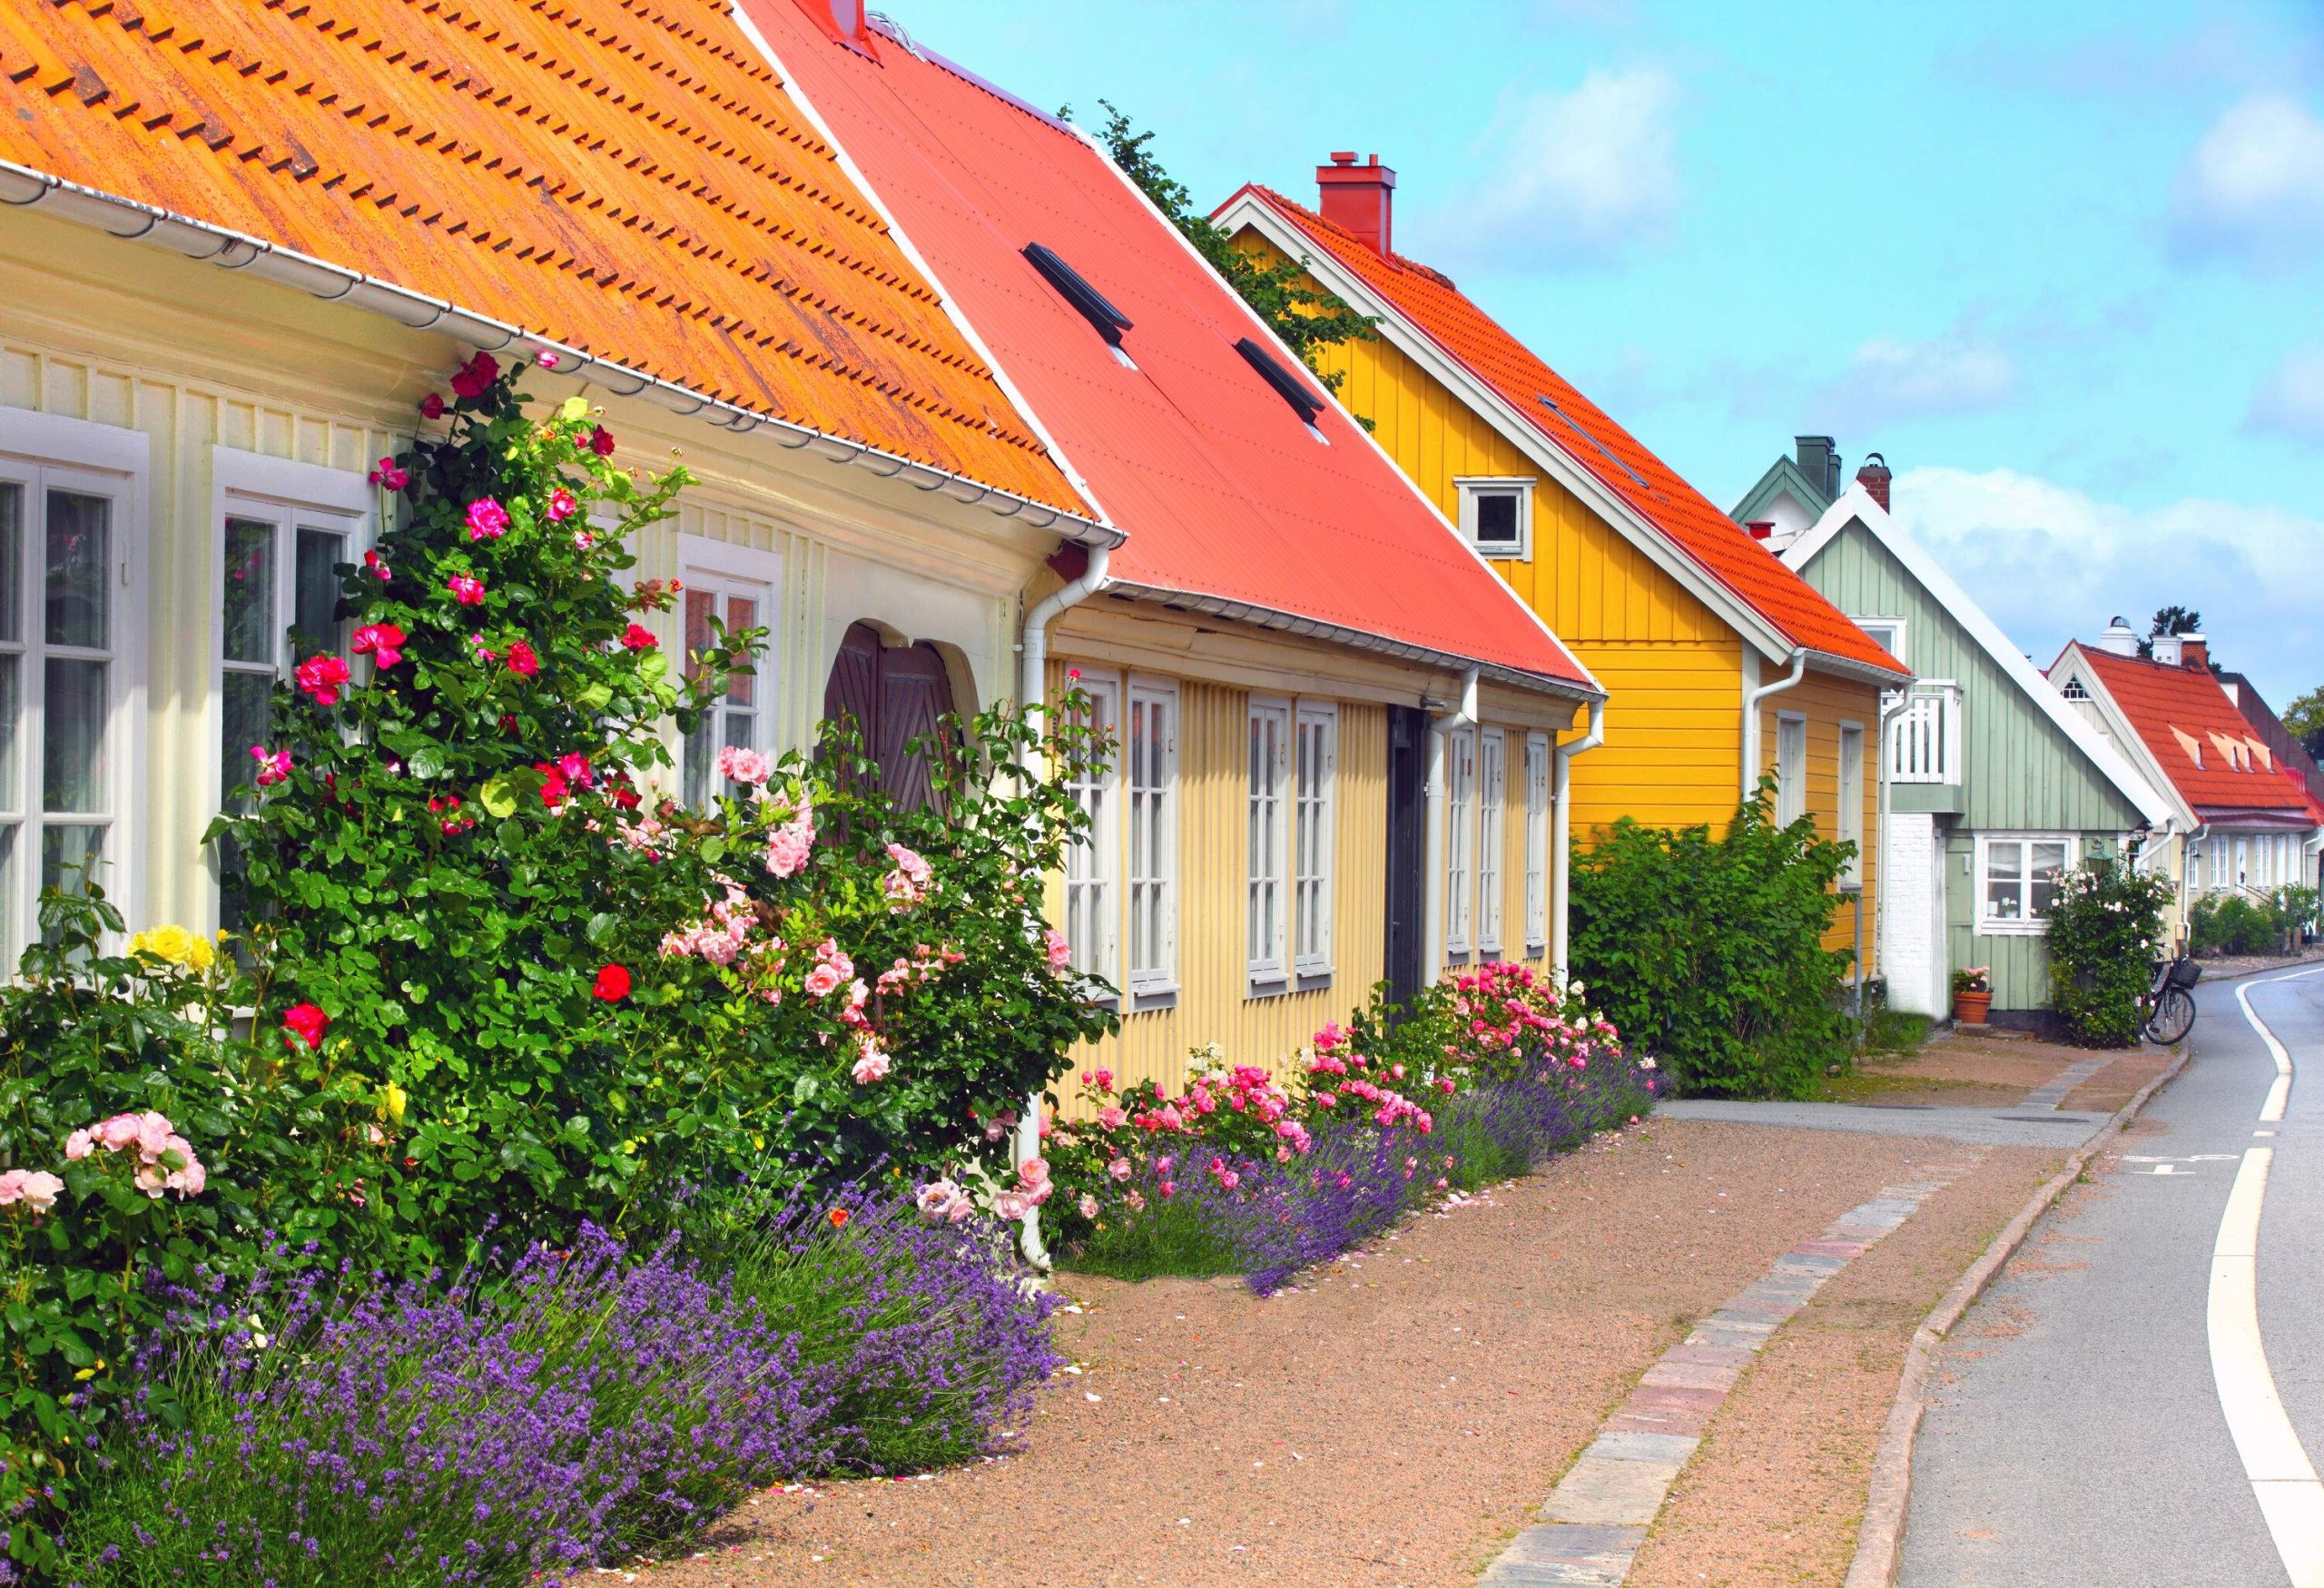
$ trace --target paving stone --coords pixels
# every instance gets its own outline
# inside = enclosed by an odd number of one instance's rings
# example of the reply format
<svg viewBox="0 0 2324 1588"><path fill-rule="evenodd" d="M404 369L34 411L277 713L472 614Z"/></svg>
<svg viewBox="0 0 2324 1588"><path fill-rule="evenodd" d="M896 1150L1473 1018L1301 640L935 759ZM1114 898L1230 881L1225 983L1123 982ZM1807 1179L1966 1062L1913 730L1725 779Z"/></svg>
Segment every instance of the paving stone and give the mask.
<svg viewBox="0 0 2324 1588"><path fill-rule="evenodd" d="M1585 1451L1582 1459L1597 1459L1652 1462L1670 1466L1674 1472L1690 1459L1699 1441L1692 1437L1670 1434L1601 1433Z"/></svg>
<svg viewBox="0 0 2324 1588"><path fill-rule="evenodd" d="M1802 1252L1796 1248L1776 1260L1773 1268L1777 1271L1811 1273L1828 1277L1845 1267L1852 1258Z"/></svg>
<svg viewBox="0 0 2324 1588"><path fill-rule="evenodd" d="M1868 1248L1868 1243L1857 1240L1835 1239L1827 1238L1798 1243L1792 1250L1795 1254L1835 1257L1846 1259L1860 1256Z"/></svg>
<svg viewBox="0 0 2324 1588"><path fill-rule="evenodd" d="M1632 1410L1627 1406L1610 1417L1601 1426L1601 1433L1677 1434L1699 1438L1706 1430L1712 1412L1669 1409Z"/></svg>
<svg viewBox="0 0 2324 1588"><path fill-rule="evenodd" d="M1495 1564L1590 1567L1626 1570L1644 1541L1647 1530L1644 1526L1545 1524L1521 1528Z"/></svg>
<svg viewBox="0 0 2324 1588"><path fill-rule="evenodd" d="M1620 1565L1529 1564L1496 1561L1478 1581L1478 1588L1618 1588L1627 1575L1628 1563Z"/></svg>
<svg viewBox="0 0 2324 1588"><path fill-rule="evenodd" d="M1688 1363L1664 1362L1656 1363L1640 1380L1640 1387L1651 1388L1666 1387L1714 1390L1725 1394L1739 1380L1739 1369Z"/></svg>
<svg viewBox="0 0 2324 1588"><path fill-rule="evenodd" d="M1597 1459L1585 1455L1571 1468L1537 1514L1547 1522L1647 1525L1652 1522L1678 1470L1671 1465L1649 1461Z"/></svg>
<svg viewBox="0 0 2324 1588"><path fill-rule="evenodd" d="M1756 1353L1752 1346L1730 1345L1719 1346L1695 1343L1692 1336L1665 1352L1662 1360L1739 1367L1746 1365Z"/></svg>
<svg viewBox="0 0 2324 1588"><path fill-rule="evenodd" d="M1730 1391L1716 1387L1640 1384L1624 1401L1620 1409L1642 1414L1689 1413L1707 1415L1717 1410Z"/></svg>
<svg viewBox="0 0 2324 1588"><path fill-rule="evenodd" d="M1798 1310L1798 1304L1786 1299L1755 1297L1748 1292L1732 1298L1720 1308L1718 1316L1723 1322L1761 1322L1772 1327L1786 1321Z"/></svg>

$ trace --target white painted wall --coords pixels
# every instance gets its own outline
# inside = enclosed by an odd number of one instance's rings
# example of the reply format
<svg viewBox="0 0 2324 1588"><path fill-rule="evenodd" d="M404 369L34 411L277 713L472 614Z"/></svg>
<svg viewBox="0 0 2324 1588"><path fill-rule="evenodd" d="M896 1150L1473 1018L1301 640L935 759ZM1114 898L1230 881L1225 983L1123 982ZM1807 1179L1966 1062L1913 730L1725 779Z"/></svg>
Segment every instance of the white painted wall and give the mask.
<svg viewBox="0 0 2324 1588"><path fill-rule="evenodd" d="M1890 1006L1901 1011L1937 1016L1949 1012L1949 968L1945 962L1944 848L1930 814L1892 812L1882 874L1888 893L1882 922L1879 962L1887 976Z"/></svg>

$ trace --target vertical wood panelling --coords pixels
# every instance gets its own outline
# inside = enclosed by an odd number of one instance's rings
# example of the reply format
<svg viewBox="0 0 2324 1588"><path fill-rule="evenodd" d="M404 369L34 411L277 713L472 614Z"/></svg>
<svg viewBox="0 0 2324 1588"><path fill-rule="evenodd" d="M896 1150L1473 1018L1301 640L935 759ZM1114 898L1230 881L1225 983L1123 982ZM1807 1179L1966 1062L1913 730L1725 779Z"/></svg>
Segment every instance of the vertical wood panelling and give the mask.
<svg viewBox="0 0 2324 1588"><path fill-rule="evenodd" d="M1762 770L1774 771L1780 715L1792 712L1806 717L1807 808L1821 838L1837 838L1838 772L1840 725L1845 720L1864 726L1867 755L1858 822L1863 851L1863 934L1865 974L1877 974L1875 923L1877 919L1878 857L1873 837L1877 830L1878 792L1871 757L1878 723L1878 691L1876 686L1810 672L1794 687L1768 698L1761 706L1760 746ZM1847 949L1855 943L1854 907L1844 902L1824 941L1827 949Z"/></svg>

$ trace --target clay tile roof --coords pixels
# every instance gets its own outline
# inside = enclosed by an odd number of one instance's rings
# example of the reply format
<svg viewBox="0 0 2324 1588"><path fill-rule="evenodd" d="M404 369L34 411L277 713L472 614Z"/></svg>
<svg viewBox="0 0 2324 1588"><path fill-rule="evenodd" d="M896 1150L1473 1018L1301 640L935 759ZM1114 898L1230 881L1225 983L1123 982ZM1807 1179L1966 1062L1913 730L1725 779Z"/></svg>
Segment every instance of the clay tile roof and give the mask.
<svg viewBox="0 0 2324 1588"><path fill-rule="evenodd" d="M2305 813L2309 801L2299 780L2269 766L2268 760L2252 753L2246 721L2219 683L2206 671L2166 666L2085 646L2078 647L2092 672L2188 804L2198 809L2281 811L2291 815Z"/></svg>
<svg viewBox="0 0 2324 1588"><path fill-rule="evenodd" d="M1345 230L1271 189L1253 183L1242 191L1258 198L1393 307L1407 324L1486 384L1529 424L1657 528L1679 550L1796 646L1901 674L1909 672L1817 591L1456 288L1449 277L1400 255L1383 255Z"/></svg>
<svg viewBox="0 0 2324 1588"><path fill-rule="evenodd" d="M865 50L839 44L794 0L745 0L745 7L809 108L842 147L1097 503L1129 539L1112 554L1111 575L1143 593L1211 599L1590 690L1589 675L1291 357L1106 157L1071 129L962 69L884 32ZM1035 242L1049 249L1126 321L1118 362L1106 339L1023 252ZM1286 367L1280 376L1315 402L1323 443L1236 344L1246 340Z"/></svg>
<svg viewBox="0 0 2324 1588"><path fill-rule="evenodd" d="M759 412L882 449L1079 515L1088 510L728 12L709 0L44 0L0 7L0 159L296 250Z"/></svg>

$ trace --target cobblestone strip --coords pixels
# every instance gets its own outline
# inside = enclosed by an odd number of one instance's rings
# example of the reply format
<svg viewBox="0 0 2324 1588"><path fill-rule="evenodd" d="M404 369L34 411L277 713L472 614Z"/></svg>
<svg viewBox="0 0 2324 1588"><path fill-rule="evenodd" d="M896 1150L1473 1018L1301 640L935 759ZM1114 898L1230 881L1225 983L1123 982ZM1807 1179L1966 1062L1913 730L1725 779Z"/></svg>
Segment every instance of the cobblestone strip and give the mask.
<svg viewBox="0 0 2324 1588"><path fill-rule="evenodd" d="M2046 1084L2027 1095L2022 1107L2054 1111L2060 1110L2068 1095L2113 1061L2113 1054L2080 1060L2063 1070Z"/></svg>
<svg viewBox="0 0 2324 1588"><path fill-rule="evenodd" d="M1907 1220L1926 1198L1974 1169L1981 1154L1914 1166L1922 1178L1886 1187L1878 1197L1844 1213L1817 1238L1801 1242L1776 1259L1766 1275L1729 1299L1661 1356L1561 1480L1539 1512L1479 1579L1479 1588L1610 1588L1622 1583L1673 1483L1696 1451L1707 1426L1766 1341L1837 1273Z"/></svg>

